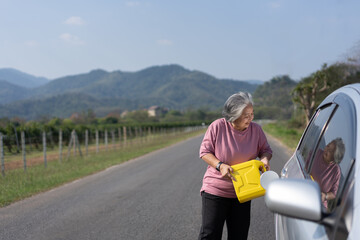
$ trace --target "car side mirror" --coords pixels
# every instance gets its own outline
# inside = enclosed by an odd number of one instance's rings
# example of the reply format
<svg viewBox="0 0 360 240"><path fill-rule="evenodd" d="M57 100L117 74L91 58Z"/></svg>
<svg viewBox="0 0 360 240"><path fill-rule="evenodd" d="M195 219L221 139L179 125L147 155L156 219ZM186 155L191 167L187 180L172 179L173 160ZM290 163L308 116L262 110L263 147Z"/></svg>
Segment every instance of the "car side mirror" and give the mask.
<svg viewBox="0 0 360 240"><path fill-rule="evenodd" d="M309 180L297 179L279 179L271 182L269 185L265 195L265 201L266 205L272 212L291 217L296 218L313 221L317 222L321 220L322 216L321 195L320 189L317 183L313 181Z"/></svg>

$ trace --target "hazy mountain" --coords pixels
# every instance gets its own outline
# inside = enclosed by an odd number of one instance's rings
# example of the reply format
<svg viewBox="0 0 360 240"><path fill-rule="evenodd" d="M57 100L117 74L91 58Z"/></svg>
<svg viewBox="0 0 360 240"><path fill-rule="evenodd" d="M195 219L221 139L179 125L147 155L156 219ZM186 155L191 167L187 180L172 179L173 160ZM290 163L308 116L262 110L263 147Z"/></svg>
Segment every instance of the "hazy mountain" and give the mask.
<svg viewBox="0 0 360 240"><path fill-rule="evenodd" d="M178 102L178 100L182 106L184 99L196 95L206 95L211 98L217 98L216 94L210 97L209 91L212 92L215 88L219 91L225 92L238 88L254 92L256 85L240 81L230 80L219 80L205 73L197 71L190 71L178 65L167 65L165 66L158 66L152 67L136 72L127 72L115 71L110 73L103 70L95 70L85 74L70 76L56 79L47 84L33 90L31 96L43 96L69 92L82 92L99 98L108 97L119 97L136 100L146 98L166 98Z"/></svg>
<svg viewBox="0 0 360 240"><path fill-rule="evenodd" d="M0 80L4 80L12 84L27 88L33 88L38 87L45 84L49 82L49 80L43 77L36 77L32 75L10 68L3 68L1 69L0 70Z"/></svg>
<svg viewBox="0 0 360 240"><path fill-rule="evenodd" d="M251 84L255 84L260 85L264 84L264 81L258 80L247 80L245 81Z"/></svg>
<svg viewBox="0 0 360 240"><path fill-rule="evenodd" d="M18 100L25 99L28 93L28 89L24 88L25 87L20 87L17 85L12 84L7 81L3 80L0 80L0 104L4 104L9 103Z"/></svg>
<svg viewBox="0 0 360 240"><path fill-rule="evenodd" d="M51 117L57 117L66 118L74 114L72 113L86 111L90 109L94 110L95 112L102 111L104 107L109 111L121 109L126 109L127 106L133 108L137 107L137 103L124 99L98 99L89 95L81 93L66 93L42 99L36 99L24 100L11 103L4 106L0 106L0 112L4 111L6 115L1 114L0 117L13 117L17 116L28 119L37 119L44 116Z"/></svg>
<svg viewBox="0 0 360 240"><path fill-rule="evenodd" d="M55 94L60 94L68 92L83 92L86 87L95 83L99 81L109 74L109 73L103 70L94 70L88 73L64 77L53 80L46 84L35 89L31 92L31 96L51 96Z"/></svg>
<svg viewBox="0 0 360 240"><path fill-rule="evenodd" d="M17 116L29 119L33 119L43 115L63 117L69 117L72 113L92 109L96 112L104 114L104 109L109 110L113 109L122 110L130 110L147 108L153 105L157 105L177 110L202 108L215 109L221 108L228 96L239 91L243 91L254 92L258 85L241 81L229 80L221 80L202 72L188 70L178 65L167 65L165 66L156 66L135 72L125 72L119 71L109 72L102 70L95 70L88 73L64 77L53 80L44 85L24 92L20 101L12 102L2 106L3 112L0 108L0 117L12 117Z"/></svg>
<svg viewBox="0 0 360 240"><path fill-rule="evenodd" d="M250 84L260 85L264 84L264 81L258 80L244 80L244 82L246 82ZM227 80L234 81L234 79L224 79L222 80Z"/></svg>

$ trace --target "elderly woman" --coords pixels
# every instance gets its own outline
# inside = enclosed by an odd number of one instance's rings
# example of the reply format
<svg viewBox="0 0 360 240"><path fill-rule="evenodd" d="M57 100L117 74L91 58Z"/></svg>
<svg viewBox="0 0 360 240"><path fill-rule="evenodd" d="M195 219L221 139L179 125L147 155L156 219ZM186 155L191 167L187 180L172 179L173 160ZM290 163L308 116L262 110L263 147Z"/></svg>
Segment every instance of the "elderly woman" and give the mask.
<svg viewBox="0 0 360 240"><path fill-rule="evenodd" d="M341 138L336 138L329 143L325 146L324 150L320 149L317 152L314 158L314 162L311 170L311 174L314 180L319 184L321 191L322 201L325 208L329 207L328 206L328 201L335 199L339 185L341 174L341 170L338 164L342 161L345 151L345 146Z"/></svg>
<svg viewBox="0 0 360 240"><path fill-rule="evenodd" d="M243 92L239 92L229 97L224 105L223 112L224 118L215 120L209 127L205 135L200 148L200 156L208 165L206 172L203 179L203 184L201 189L202 203L202 225L198 239L221 239L223 230L224 223L226 222L228 234L228 239L247 239L250 222L250 212L251 202L240 203L237 199L236 194L231 179L232 165L258 158L263 162L267 170L271 169L269 162L272 156L272 151L268 143L265 135L261 127L252 121L254 117L253 108L253 103L251 94Z"/></svg>

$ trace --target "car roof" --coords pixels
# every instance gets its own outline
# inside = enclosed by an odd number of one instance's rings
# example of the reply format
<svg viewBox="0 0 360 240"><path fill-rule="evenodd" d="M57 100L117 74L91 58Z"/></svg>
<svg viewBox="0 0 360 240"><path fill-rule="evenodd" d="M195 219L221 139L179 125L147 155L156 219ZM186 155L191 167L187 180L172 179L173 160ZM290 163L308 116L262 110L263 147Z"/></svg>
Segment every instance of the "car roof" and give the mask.
<svg viewBox="0 0 360 240"><path fill-rule="evenodd" d="M359 103L360 105L360 102L356 101L355 100L360 97L360 83L355 83L357 84L350 84L342 87L336 90L326 97L319 106L319 107L323 107L322 106L333 102L337 95L341 93L347 95L353 100L355 105L359 105L356 103ZM356 109L359 110L360 110L360 109Z"/></svg>

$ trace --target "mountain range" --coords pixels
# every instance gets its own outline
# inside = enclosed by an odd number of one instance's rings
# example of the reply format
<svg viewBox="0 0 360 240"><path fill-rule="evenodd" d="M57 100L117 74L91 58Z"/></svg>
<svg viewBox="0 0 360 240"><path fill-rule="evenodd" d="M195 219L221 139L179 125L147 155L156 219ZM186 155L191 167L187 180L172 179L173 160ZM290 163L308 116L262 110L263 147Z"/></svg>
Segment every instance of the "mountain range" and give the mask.
<svg viewBox="0 0 360 240"><path fill-rule="evenodd" d="M28 120L37 119L44 116L66 118L77 112L85 111L92 109L99 118L112 111L120 111L142 109L155 105L177 110L196 109L202 108L213 109L220 109L229 95L239 91L247 91L253 93L258 86L258 82L250 83L246 81L223 79L218 79L204 72L187 70L181 65L174 65L155 66L134 72L115 71L109 72L99 69L87 73L63 77L51 80L31 76L13 69L0 70L0 118L6 117L10 118L19 117Z"/></svg>
<svg viewBox="0 0 360 240"><path fill-rule="evenodd" d="M44 77L36 77L32 75L28 74L12 68L4 68L0 69L0 81L7 81L13 84L27 88L33 88L38 87L45 84L49 82L50 80Z"/></svg>

